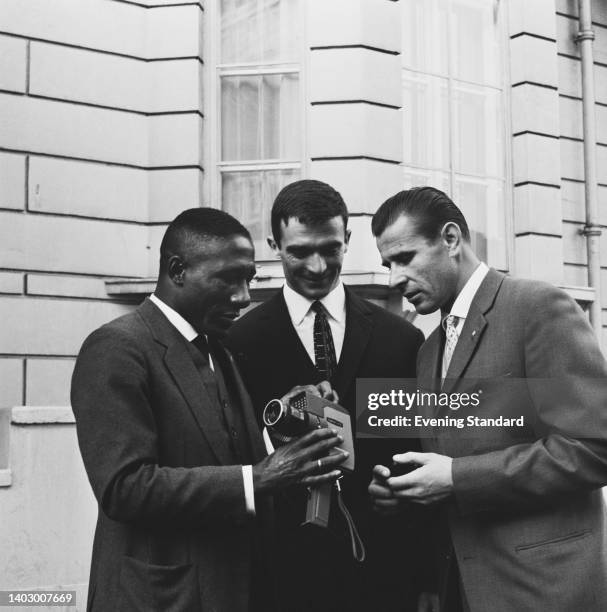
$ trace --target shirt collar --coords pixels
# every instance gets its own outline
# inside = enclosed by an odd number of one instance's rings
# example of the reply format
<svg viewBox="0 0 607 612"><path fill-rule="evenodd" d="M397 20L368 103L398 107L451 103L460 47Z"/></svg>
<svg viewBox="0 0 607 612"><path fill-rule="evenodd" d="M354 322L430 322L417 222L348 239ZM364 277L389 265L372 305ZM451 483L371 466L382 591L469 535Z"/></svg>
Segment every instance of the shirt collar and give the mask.
<svg viewBox="0 0 607 612"><path fill-rule="evenodd" d="M189 322L184 319L181 315L162 301L156 295L152 294L149 299L157 306L170 322L189 343L199 335Z"/></svg>
<svg viewBox="0 0 607 612"><path fill-rule="evenodd" d="M449 314L462 319L466 319L473 299L481 284L489 270L488 266L483 262L479 264L462 289L454 302Z"/></svg>
<svg viewBox="0 0 607 612"><path fill-rule="evenodd" d="M283 287L283 293L284 297L290 317L294 325L299 325L308 313L312 304L316 300L311 300L301 295L285 284ZM343 284L340 280L335 288L324 297L320 301L326 309L331 317L341 323L345 320L345 292Z"/></svg>

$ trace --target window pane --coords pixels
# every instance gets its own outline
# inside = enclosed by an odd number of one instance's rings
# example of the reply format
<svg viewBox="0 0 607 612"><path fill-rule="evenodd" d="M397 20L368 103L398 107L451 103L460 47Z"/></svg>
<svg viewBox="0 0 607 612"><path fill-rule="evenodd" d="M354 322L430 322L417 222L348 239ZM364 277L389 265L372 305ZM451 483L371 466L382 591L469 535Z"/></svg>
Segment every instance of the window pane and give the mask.
<svg viewBox="0 0 607 612"><path fill-rule="evenodd" d="M222 124L222 152L221 159L226 160L253 160L261 157L261 118L259 114L261 76L240 76L238 77L225 77L221 78Z"/></svg>
<svg viewBox="0 0 607 612"><path fill-rule="evenodd" d="M508 269L505 235L506 221L504 195L504 184L500 181L478 181L464 177L456 177L453 200L462 211L468 222L471 234L472 246L479 257L484 261L489 261L492 266L504 270Z"/></svg>
<svg viewBox="0 0 607 612"><path fill-rule="evenodd" d="M295 0L223 0L219 2L221 9L221 63L259 63L296 61L299 55L300 35L301 28L295 27L299 20L299 2Z"/></svg>
<svg viewBox="0 0 607 612"><path fill-rule="evenodd" d="M459 79L485 84L498 85L501 79L501 72L498 59L498 53L500 38L497 25L498 11L498 2L494 0L452 0L452 23L453 29L451 37L452 43L453 72L452 76Z"/></svg>
<svg viewBox="0 0 607 612"><path fill-rule="evenodd" d="M431 186L440 190L448 194L450 190L450 185L449 174L445 172L435 171L427 171L411 168L405 168L404 185L404 189L409 189L420 186Z"/></svg>
<svg viewBox="0 0 607 612"><path fill-rule="evenodd" d="M506 219L505 208L506 149L500 50L503 43L501 19L499 13L505 3L498 0L406 0L401 3L404 17L403 40L404 90L404 183L407 189L419 185L430 185L447 192L464 212L471 227L473 244L479 255L497 268L507 269Z"/></svg>
<svg viewBox="0 0 607 612"><path fill-rule="evenodd" d="M256 258L267 258L272 254L266 243L266 237L271 234L270 223L270 214L272 202L282 187L291 182L299 179L300 172L297 168L287 170L275 170L223 172L221 176L222 180L222 197L223 209L238 219L251 232L256 252Z"/></svg>
<svg viewBox="0 0 607 612"><path fill-rule="evenodd" d="M404 142L404 163L426 167L449 169L449 161L448 84L447 80L442 78L427 76L405 71L404 76L403 122Z"/></svg>
<svg viewBox="0 0 607 612"><path fill-rule="evenodd" d="M300 147L300 118L297 74L274 74L268 75L221 77L222 125L222 161L232 161L271 159L294 160L299 159Z"/></svg>
<svg viewBox="0 0 607 612"><path fill-rule="evenodd" d="M454 120L455 124L454 161L455 170L459 172L502 178L504 174L503 159L503 119L501 107L502 92L495 90L472 85L467 85L456 83L454 87Z"/></svg>
<svg viewBox="0 0 607 612"><path fill-rule="evenodd" d="M405 0L402 5L404 15L403 24L403 66L414 70L447 76L448 72L448 55L447 17L448 3L444 0Z"/></svg>

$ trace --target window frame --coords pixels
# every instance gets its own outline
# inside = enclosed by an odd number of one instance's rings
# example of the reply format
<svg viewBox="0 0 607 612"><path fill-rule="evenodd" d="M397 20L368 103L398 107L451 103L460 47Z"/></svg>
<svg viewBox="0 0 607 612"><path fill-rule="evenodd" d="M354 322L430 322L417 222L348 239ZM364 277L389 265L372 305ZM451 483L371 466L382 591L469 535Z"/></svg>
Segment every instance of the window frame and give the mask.
<svg viewBox="0 0 607 612"><path fill-rule="evenodd" d="M206 131L203 140L205 167L203 194L204 200L212 207L223 209L222 192L222 173L227 172L249 172L269 170L299 170L300 178L305 178L309 172L308 145L309 128L306 110L309 106L308 68L307 26L305 16L305 0L299 0L298 15L298 22L304 26L300 29L299 61L286 62L278 61L258 63L245 62L226 64L220 62L221 45L220 0L210 0L205 6L204 47L205 67L203 103ZM222 137L221 78L227 76L260 76L270 74L298 74L298 99L300 130L299 159L271 159L235 160L225 161L221 159ZM268 254L263 252L256 255L256 261L260 263L274 261ZM267 202L267 207L271 206L273 202Z"/></svg>
<svg viewBox="0 0 607 612"><path fill-rule="evenodd" d="M503 181L503 212L505 259L505 268L499 267L502 271L507 272L514 269L514 188L512 176L512 137L510 55L508 23L509 7L508 0L496 0L498 14L497 27L500 49L498 65L502 75L501 87L480 82L456 77L452 50L454 30L453 0L448 0L447 21L447 44L448 58L446 75L436 71L425 71L406 66L403 60L401 67L402 82L401 86L404 92L407 75L426 76L444 80L446 84L447 98L448 148L447 152L449 159L448 168L442 168L432 165L422 166L402 161L403 173L431 174L435 173L447 175L450 195L455 193L457 181L476 182L480 180ZM455 95L459 83L500 92L500 121L503 139L502 153L503 177L488 174L484 175L459 171L455 167L455 142L457 138L457 112ZM403 140L406 133L403 129ZM405 20L404 15L402 19L403 25Z"/></svg>

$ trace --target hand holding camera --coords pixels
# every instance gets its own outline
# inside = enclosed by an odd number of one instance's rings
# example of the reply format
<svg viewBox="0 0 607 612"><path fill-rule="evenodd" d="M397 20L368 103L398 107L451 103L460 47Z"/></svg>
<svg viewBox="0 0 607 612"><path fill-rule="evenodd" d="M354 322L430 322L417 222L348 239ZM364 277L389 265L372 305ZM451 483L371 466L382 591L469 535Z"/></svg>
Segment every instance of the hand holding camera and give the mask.
<svg viewBox="0 0 607 612"><path fill-rule="evenodd" d="M335 468L345 459L339 456L327 456L330 450L342 443L342 439L335 430L325 429L316 429L302 437L280 447L273 453L253 467L253 478L255 491L259 493L270 492L296 484L302 484L308 486L314 486L332 481L339 477L341 472Z"/></svg>
<svg viewBox="0 0 607 612"><path fill-rule="evenodd" d="M350 414L334 402L338 397L325 380L316 387L296 388L283 398L271 400L266 406L263 413L263 421L275 446L282 448L290 446L297 439L305 440L311 431L339 431L338 443L329 448L329 454L321 459L317 459L318 467L339 465L341 469L350 471L354 469L354 449ZM340 471L335 471L328 475L306 477L301 482L308 486L308 496L305 523L324 527L328 527L332 493L330 482L340 475ZM347 521L352 521L348 513Z"/></svg>
<svg viewBox="0 0 607 612"><path fill-rule="evenodd" d="M306 486L317 486L334 481L341 475L341 471L335 468L349 457L345 451L329 455L330 451L343 443L343 439L334 428L322 427L311 424L293 432L294 438L280 446L270 455L253 467L253 480L256 493L270 492L296 484L302 484ZM309 385L295 387L279 400L274 400L268 404L269 410L266 411L272 419L280 420L284 411L290 407L292 398L299 396L304 393L333 400L337 396L328 383L324 382L316 386Z"/></svg>

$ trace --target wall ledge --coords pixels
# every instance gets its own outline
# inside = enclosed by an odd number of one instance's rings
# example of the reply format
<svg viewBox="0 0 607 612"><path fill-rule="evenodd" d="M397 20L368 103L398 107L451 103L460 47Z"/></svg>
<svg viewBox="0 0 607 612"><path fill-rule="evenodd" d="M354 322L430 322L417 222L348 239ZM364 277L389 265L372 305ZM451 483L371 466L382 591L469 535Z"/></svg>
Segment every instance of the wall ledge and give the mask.
<svg viewBox="0 0 607 612"><path fill-rule="evenodd" d="M12 472L10 468L4 468L0 470L0 487L10 487L12 484Z"/></svg>
<svg viewBox="0 0 607 612"><path fill-rule="evenodd" d="M582 306L587 305L595 301L596 297L596 290L590 287L586 287L563 285L559 285L559 287L574 299Z"/></svg>
<svg viewBox="0 0 607 612"><path fill-rule="evenodd" d="M75 423L75 419L72 410L70 406L19 406L12 408L11 423L18 425L55 424L71 424Z"/></svg>
<svg viewBox="0 0 607 612"><path fill-rule="evenodd" d="M362 297L385 299L391 291L388 286L389 274L382 272L354 271L345 271L340 275L345 284L352 287ZM284 276L276 265L266 266L261 263L258 267L257 276L250 285L250 293L253 302L263 301L284 284ZM145 278L143 279L109 279L105 281L106 291L110 297L126 297L142 299L154 291L156 284L156 278Z"/></svg>

